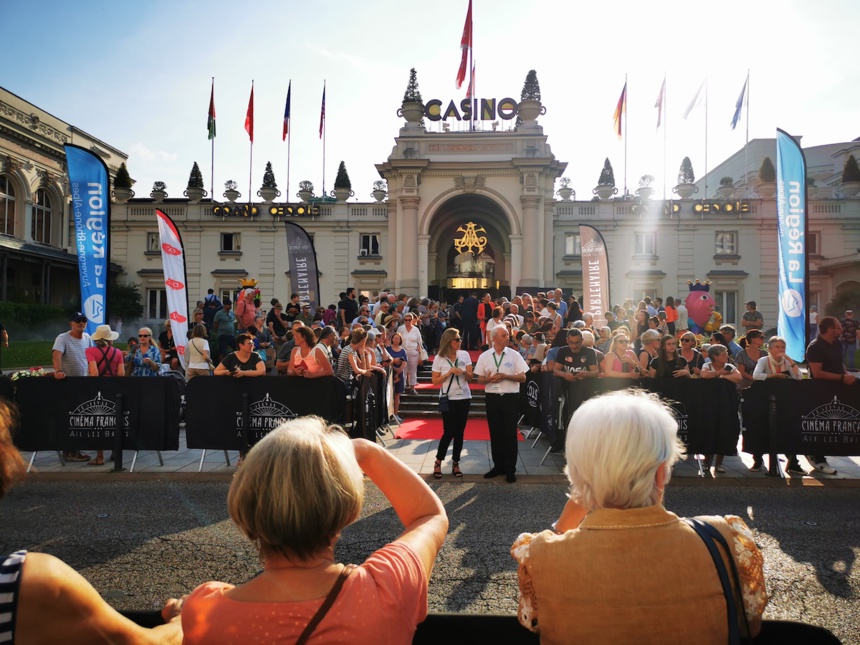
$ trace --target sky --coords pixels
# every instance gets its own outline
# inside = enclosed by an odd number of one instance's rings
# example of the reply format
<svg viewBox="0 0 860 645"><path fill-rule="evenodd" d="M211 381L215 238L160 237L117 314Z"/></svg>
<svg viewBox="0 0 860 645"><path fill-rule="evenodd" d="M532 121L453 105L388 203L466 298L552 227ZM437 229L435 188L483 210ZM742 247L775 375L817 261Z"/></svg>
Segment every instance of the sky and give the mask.
<svg viewBox="0 0 860 645"><path fill-rule="evenodd" d="M468 0L438 0L432 4L397 0L320 0L312 4L297 1L155 0L138 2L43 0L35 17L30 1L0 0L0 18L4 33L31 33L0 73L0 86L130 155L128 165L138 198L149 194L153 181L165 181L170 197L181 197L194 161L199 164L211 192L211 145L205 129L213 76L217 117L214 172L215 198L221 199L226 179L236 180L244 199L259 189L266 162L271 160L283 201L294 201L300 179L331 191L339 162L345 160L357 201L369 201L373 182L380 178L374 165L387 159L403 121L396 114L412 67L416 68L423 99L462 100L466 87L454 88ZM547 114L539 118L555 157L568 163L566 174L580 199L590 199L606 156L611 159L620 193L625 177L632 192L643 174L654 175L658 197L665 182L671 190L683 157L690 156L697 178L743 146L748 126L750 139L774 137L777 126L802 139L804 147L858 138L860 73L852 36L860 26L860 14L850 0L809 0L695 2L618 0L612 3L565 0L473 0L476 95L482 98L519 98L527 71L536 69ZM626 137L619 141L613 130L613 113L626 78L629 87ZM749 109L733 132L729 124L749 69ZM252 80L255 87L255 138L252 155L244 124ZM290 150L281 137L288 82L292 81ZM668 83L664 125L658 130L655 103L665 74ZM324 80L327 88L325 164L318 127ZM682 115L707 76L707 117L704 103L682 119ZM451 119L452 131L466 126Z"/></svg>

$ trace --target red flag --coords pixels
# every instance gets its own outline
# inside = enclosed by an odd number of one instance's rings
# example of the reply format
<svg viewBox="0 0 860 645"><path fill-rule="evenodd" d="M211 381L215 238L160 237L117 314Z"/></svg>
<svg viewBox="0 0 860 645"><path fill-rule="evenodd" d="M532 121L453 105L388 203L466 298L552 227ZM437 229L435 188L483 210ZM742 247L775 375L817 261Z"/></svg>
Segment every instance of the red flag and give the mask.
<svg viewBox="0 0 860 645"><path fill-rule="evenodd" d="M456 88L460 89L466 77L467 69L467 59L469 51L472 46L472 0L469 0L467 15L461 40L462 57L456 80Z"/></svg>
<svg viewBox="0 0 860 645"><path fill-rule="evenodd" d="M625 84L615 110L614 117L614 129L619 139L622 139L622 115L626 113L626 94L627 84L625 80Z"/></svg>
<svg viewBox="0 0 860 645"><path fill-rule="evenodd" d="M289 132L289 126L291 106L291 80L288 87L288 92L286 100L282 134L282 140L286 140L287 135Z"/></svg>
<svg viewBox="0 0 860 645"><path fill-rule="evenodd" d="M467 89L466 98L472 98L474 90L475 74L475 66L473 61L470 77L470 81Z"/></svg>
<svg viewBox="0 0 860 645"><path fill-rule="evenodd" d="M208 139L213 140L216 135L216 115L214 101L214 79L213 77L208 117L207 121Z"/></svg>
<svg viewBox="0 0 860 645"><path fill-rule="evenodd" d="M656 102L655 107L658 111L657 125L657 129L659 129L661 124L662 116L662 112L665 106L666 78L664 74L664 79Z"/></svg>
<svg viewBox="0 0 860 645"><path fill-rule="evenodd" d="M326 89L324 82L324 89L322 97L321 111L320 120L319 133L319 137L322 138L324 130L325 118Z"/></svg>
<svg viewBox="0 0 860 645"><path fill-rule="evenodd" d="M253 143L254 137L254 88L252 82L252 88L245 120L245 128L250 138L251 143Z"/></svg>

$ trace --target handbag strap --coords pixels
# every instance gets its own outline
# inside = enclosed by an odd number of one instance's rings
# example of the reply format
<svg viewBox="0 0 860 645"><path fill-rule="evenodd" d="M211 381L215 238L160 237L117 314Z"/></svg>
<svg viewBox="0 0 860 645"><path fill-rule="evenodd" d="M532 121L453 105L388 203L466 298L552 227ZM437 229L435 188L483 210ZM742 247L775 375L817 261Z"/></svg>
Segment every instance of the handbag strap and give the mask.
<svg viewBox="0 0 860 645"><path fill-rule="evenodd" d="M724 562L715 542L719 542L726 551L731 568L734 581L739 594L741 594L742 590L735 561L732 552L725 539L716 528L707 523L697 519L683 518L684 522L690 526L704 542L712 558L720 578L727 606L729 638L729 645L739 645L741 641L738 619L737 606ZM742 600L741 601L741 609L748 635L749 633L749 626Z"/></svg>
<svg viewBox="0 0 860 645"><path fill-rule="evenodd" d="M304 645L308 640L315 629L323 619L331 608L336 600L347 578L356 567L353 563L345 566L335 583L326 597L323 603L312 618L296 642L296 645Z"/></svg>

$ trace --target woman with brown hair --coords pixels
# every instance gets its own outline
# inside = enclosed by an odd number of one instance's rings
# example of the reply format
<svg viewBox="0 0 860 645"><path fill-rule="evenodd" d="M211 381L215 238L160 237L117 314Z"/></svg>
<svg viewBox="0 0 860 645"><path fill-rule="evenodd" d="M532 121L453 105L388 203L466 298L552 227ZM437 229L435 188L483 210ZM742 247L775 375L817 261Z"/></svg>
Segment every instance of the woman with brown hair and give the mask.
<svg viewBox="0 0 860 645"><path fill-rule="evenodd" d="M438 354L434 358L432 369L432 384L440 387L440 406L443 422L443 435L437 449L433 472L435 478L442 478L441 465L447 453L448 447L453 439L452 474L459 478L463 476L459 466L464 437L471 401L471 394L469 383L473 377L473 367L471 359L467 351L460 349L462 340L459 331L450 327L443 333Z"/></svg>
<svg viewBox="0 0 860 645"><path fill-rule="evenodd" d="M316 348L317 344L316 337L309 327L297 327L294 331L295 346L292 350L287 371L287 376L299 376L307 378L317 378L325 376L332 376L334 372L330 362L324 359L324 350Z"/></svg>
<svg viewBox="0 0 860 645"><path fill-rule="evenodd" d="M677 351L677 341L674 336L666 334L661 339L657 357L652 360L649 366L649 373L652 378L689 378L691 375L685 359L681 357Z"/></svg>
<svg viewBox="0 0 860 645"><path fill-rule="evenodd" d="M364 350L366 345L367 331L360 327L353 330L349 337L349 344L342 349L338 359L337 369L334 375L346 383L349 383L351 377L357 378L369 374L370 370L365 367L364 360Z"/></svg>
<svg viewBox="0 0 860 645"><path fill-rule="evenodd" d="M186 360L187 364L186 377L188 381L197 376L211 376L212 372L207 328L202 323L194 326L186 347Z"/></svg>

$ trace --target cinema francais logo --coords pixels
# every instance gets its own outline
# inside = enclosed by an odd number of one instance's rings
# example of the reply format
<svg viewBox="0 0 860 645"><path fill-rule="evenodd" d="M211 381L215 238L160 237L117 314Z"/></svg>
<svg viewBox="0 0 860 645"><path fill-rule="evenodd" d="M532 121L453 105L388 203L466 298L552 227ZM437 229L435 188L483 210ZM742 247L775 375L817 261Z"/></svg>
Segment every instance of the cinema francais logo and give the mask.
<svg viewBox="0 0 860 645"><path fill-rule="evenodd" d="M688 415L685 406L679 402L672 402L670 409L671 412L676 421L678 429L678 437L684 444L688 444Z"/></svg>
<svg viewBox="0 0 860 645"><path fill-rule="evenodd" d="M540 388L535 380L529 380L526 388L526 392L528 404L531 408L538 408L540 399Z"/></svg>
<svg viewBox="0 0 860 645"><path fill-rule="evenodd" d="M117 428L117 415L115 402L105 398L98 392L96 397L82 403L69 413L68 424L70 438L112 438ZM125 410L123 414L123 428L128 428L130 423L130 411Z"/></svg>
<svg viewBox="0 0 860 645"><path fill-rule="evenodd" d="M251 431L251 438L257 440L261 439L272 430L276 428L282 423L297 417L286 405L274 400L266 393L263 399L252 402L249 407L249 427ZM236 411L236 420L237 436L241 438L243 426L242 411Z"/></svg>
<svg viewBox="0 0 860 645"><path fill-rule="evenodd" d="M835 395L832 401L814 408L806 415L801 416L801 432L804 442L815 443L831 443L850 444L860 442L860 411L853 407L840 402Z"/></svg>

